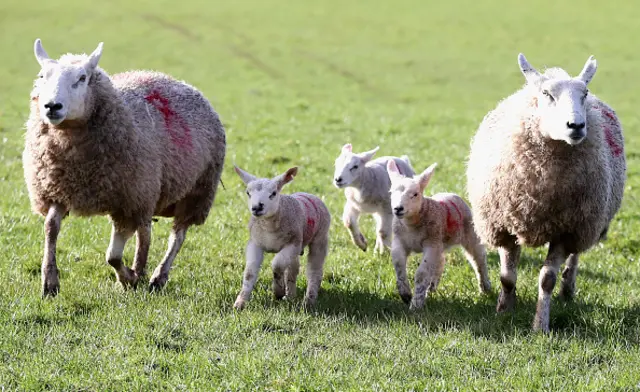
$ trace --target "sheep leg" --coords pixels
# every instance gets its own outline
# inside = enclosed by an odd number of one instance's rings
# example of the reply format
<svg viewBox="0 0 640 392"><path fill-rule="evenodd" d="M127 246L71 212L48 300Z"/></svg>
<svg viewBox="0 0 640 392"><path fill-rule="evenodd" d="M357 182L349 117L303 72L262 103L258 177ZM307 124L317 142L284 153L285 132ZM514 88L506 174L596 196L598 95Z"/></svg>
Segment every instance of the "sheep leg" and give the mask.
<svg viewBox="0 0 640 392"><path fill-rule="evenodd" d="M118 228L113 223L110 243L106 255L106 261L115 271L118 282L125 288L132 286L135 284L136 279L132 270L127 267L123 262L123 254L125 246L127 242L133 234L133 231L120 228Z"/></svg>
<svg viewBox="0 0 640 392"><path fill-rule="evenodd" d="M513 309L516 302L516 289L517 273L516 269L520 257L521 247L514 242L511 246L498 248L501 264L500 278L501 284L501 291L499 295L496 311L500 313Z"/></svg>
<svg viewBox="0 0 640 392"><path fill-rule="evenodd" d="M445 260L442 247L436 246L426 246L423 252L423 259L416 272L415 279L415 292L409 309L417 310L423 308L427 292L434 292L437 288L444 268Z"/></svg>
<svg viewBox="0 0 640 392"><path fill-rule="evenodd" d="M297 289L296 285L297 279L299 272L300 266L299 257L294 260L291 263L285 270L286 293L286 297L289 299L295 298Z"/></svg>
<svg viewBox="0 0 640 392"><path fill-rule="evenodd" d="M173 262L179 251L185 239L187 229L185 228L173 226L169 239L169 243L167 251L162 261L156 268L150 280L149 289L151 291L158 290L164 287L168 279L168 275Z"/></svg>
<svg viewBox="0 0 640 392"><path fill-rule="evenodd" d="M481 243L475 232L472 231L470 236L471 238L466 242L462 244L465 251L465 256L475 273L478 283L479 289L481 293L487 293L491 291L491 284L488 275L486 252L485 248Z"/></svg>
<svg viewBox="0 0 640 392"><path fill-rule="evenodd" d="M312 308L316 303L323 276L323 269L328 251L328 233L326 237L315 239L309 246L309 253L307 257L306 273L307 279L307 291L302 305L306 308Z"/></svg>
<svg viewBox="0 0 640 392"><path fill-rule="evenodd" d="M401 243L400 240L394 237L392 241L391 255L396 275L397 288L400 296L404 303L409 304L412 298L411 289L407 276L406 266L408 257L408 254L404 247Z"/></svg>
<svg viewBox="0 0 640 392"><path fill-rule="evenodd" d="M556 283L557 275L559 268L568 255L562 245L552 241L549 245L548 255L540 272L539 279L539 290L537 307L533 325L533 329L537 331L549 332L549 324L551 297Z"/></svg>
<svg viewBox="0 0 640 392"><path fill-rule="evenodd" d="M578 270L578 266L579 260L578 254L571 254L567 259L565 268L562 273L561 285L560 292L561 297L567 300L572 299L575 293L575 282Z"/></svg>
<svg viewBox="0 0 640 392"><path fill-rule="evenodd" d="M299 264L299 256L301 248L301 244L292 244L286 246L275 255L272 262L273 278L272 287L274 295L276 299L281 299L286 295L285 278L285 270L294 264Z"/></svg>
<svg viewBox="0 0 640 392"><path fill-rule="evenodd" d="M55 297L59 291L59 274L56 262L56 252L57 240L61 226L61 222L67 212L66 208L58 204L52 204L49 209L44 223L45 239L44 254L41 267L42 293L42 297L50 296Z"/></svg>
<svg viewBox="0 0 640 392"><path fill-rule="evenodd" d="M135 274L136 284L138 279L146 274L146 270L151 239L151 224L150 222L139 227L136 232L136 253L132 268Z"/></svg>
<svg viewBox="0 0 640 392"><path fill-rule="evenodd" d="M386 213L377 213L373 214L374 219L376 222L376 242L374 250L374 253L377 253L381 255L385 252L385 249L390 247L391 244L392 226L393 215L390 213Z"/></svg>
<svg viewBox="0 0 640 392"><path fill-rule="evenodd" d="M366 251L367 247L367 242L365 237L360 231L358 222L360 214L360 212L352 203L348 202L344 205L343 217L342 217L344 226L348 229L352 240L358 247L364 251Z"/></svg>
<svg viewBox="0 0 640 392"><path fill-rule="evenodd" d="M243 276L242 288L234 304L234 308L238 310L243 309L245 305L250 299L253 288L257 280L262 262L264 258L264 252L257 244L250 240L247 245L246 250L246 264Z"/></svg>

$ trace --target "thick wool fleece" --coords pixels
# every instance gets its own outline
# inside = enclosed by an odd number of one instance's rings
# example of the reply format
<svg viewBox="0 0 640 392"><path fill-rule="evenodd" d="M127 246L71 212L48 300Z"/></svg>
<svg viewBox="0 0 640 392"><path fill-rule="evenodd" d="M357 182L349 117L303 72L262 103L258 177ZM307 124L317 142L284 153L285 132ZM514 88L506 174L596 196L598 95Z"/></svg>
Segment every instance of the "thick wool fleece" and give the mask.
<svg viewBox="0 0 640 392"><path fill-rule="evenodd" d="M606 233L609 224L621 205L626 175L626 166L622 128L614 111L606 104L590 93L587 98L587 137L583 142L575 146L543 136L538 127L538 119L535 114L537 100L526 86L504 100L484 118L473 140L467 169L468 191L474 214L476 229L485 243L495 247L508 246L517 242L522 245L538 247L552 240L562 242L570 253L583 252L598 242Z"/></svg>
<svg viewBox="0 0 640 392"><path fill-rule="evenodd" d="M185 226L204 223L214 200L224 161L226 144L224 128L209 102L195 88L161 73L146 71L132 71L115 75L111 78L98 67L89 79L87 117L81 120L65 121L55 127L42 122L37 103L37 89L32 92L31 113L26 125L26 142L23 154L24 173L33 210L45 216L52 203L59 203L75 214L87 216L109 214L118 228L133 230L149 221L153 215L175 216L175 226Z"/></svg>

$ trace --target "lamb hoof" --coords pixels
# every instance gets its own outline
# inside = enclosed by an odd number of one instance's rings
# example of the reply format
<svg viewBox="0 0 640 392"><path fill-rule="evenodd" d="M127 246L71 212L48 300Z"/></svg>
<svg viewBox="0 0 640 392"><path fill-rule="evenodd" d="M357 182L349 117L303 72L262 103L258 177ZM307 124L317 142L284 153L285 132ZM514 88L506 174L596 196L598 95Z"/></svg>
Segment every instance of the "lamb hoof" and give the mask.
<svg viewBox="0 0 640 392"><path fill-rule="evenodd" d="M487 282L482 283L480 287L480 293L483 294L487 294L491 293L492 289L491 283L489 281L485 281Z"/></svg>
<svg viewBox="0 0 640 392"><path fill-rule="evenodd" d="M497 304L496 309L496 313L501 313L513 310L515 306L516 298L516 294L515 289L508 293L505 292L504 287L500 293Z"/></svg>
<svg viewBox="0 0 640 392"><path fill-rule="evenodd" d="M137 287L137 283L139 279L139 277L134 271L129 268L125 266L123 267L124 273L116 275L117 280L125 290L129 288L135 289Z"/></svg>
<svg viewBox="0 0 640 392"><path fill-rule="evenodd" d="M312 298L308 297L305 296L305 297L302 304L302 308L305 310L310 310L314 308L316 304L316 298Z"/></svg>
<svg viewBox="0 0 640 392"><path fill-rule="evenodd" d="M410 302L409 310L413 311L417 311L421 310L424 306L424 302L422 301L418 301L414 300Z"/></svg>
<svg viewBox="0 0 640 392"><path fill-rule="evenodd" d="M60 287L59 280L58 271L56 267L55 269L47 270L43 271L42 290L42 298L49 297L55 297L59 292Z"/></svg>
<svg viewBox="0 0 640 392"><path fill-rule="evenodd" d="M545 322L537 317L534 319L533 328L534 332L540 332L546 334L550 332L548 320Z"/></svg>
<svg viewBox="0 0 640 392"><path fill-rule="evenodd" d="M238 311L239 311L243 310L245 306L245 300L239 297L240 298L237 298L233 306L234 309Z"/></svg>
<svg viewBox="0 0 640 392"><path fill-rule="evenodd" d="M149 283L149 292L154 292L159 291L165 286L167 281L167 277L163 276L153 276Z"/></svg>
<svg viewBox="0 0 640 392"><path fill-rule="evenodd" d="M571 287L570 285L561 285L560 292L560 296L563 300L567 301L571 301L574 299L575 293L575 287Z"/></svg>
<svg viewBox="0 0 640 392"><path fill-rule="evenodd" d="M405 293L407 294L400 294L400 296L402 300L405 304L410 304L412 299L412 295L409 293Z"/></svg>
<svg viewBox="0 0 640 392"><path fill-rule="evenodd" d="M367 242L364 236L365 235L360 234L358 238L357 236L357 240L354 241L357 246L362 250L365 252L366 252L367 248Z"/></svg>

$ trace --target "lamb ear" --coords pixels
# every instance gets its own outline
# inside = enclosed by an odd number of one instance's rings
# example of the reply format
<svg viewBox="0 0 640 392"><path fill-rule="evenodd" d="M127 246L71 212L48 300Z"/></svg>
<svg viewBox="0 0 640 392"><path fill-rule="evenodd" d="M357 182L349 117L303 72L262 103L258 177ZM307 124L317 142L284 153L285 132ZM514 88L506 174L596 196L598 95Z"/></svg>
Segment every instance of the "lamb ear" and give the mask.
<svg viewBox="0 0 640 392"><path fill-rule="evenodd" d="M43 47L40 39L38 38L37 38L34 43L34 53L37 60L41 67L43 67L46 62L50 60L50 58Z"/></svg>
<svg viewBox="0 0 640 392"><path fill-rule="evenodd" d="M100 42L97 47L91 54L87 62L87 66L90 71L94 70L97 66L102 54L103 46L103 42Z"/></svg>
<svg viewBox="0 0 640 392"><path fill-rule="evenodd" d="M535 84L540 80L540 73L532 66L530 64L527 60L523 53L518 54L518 61L521 71L525 77L528 83Z"/></svg>
<svg viewBox="0 0 640 392"><path fill-rule="evenodd" d="M372 150L359 154L358 155L361 160L362 158L363 163L366 163L372 159L375 154L379 149L379 146L378 146Z"/></svg>
<svg viewBox="0 0 640 392"><path fill-rule="evenodd" d="M587 60L581 72L577 78L581 80L586 84L589 84L595 74L597 67L597 62L594 57L595 56L590 56Z"/></svg>
<svg viewBox="0 0 640 392"><path fill-rule="evenodd" d="M392 183L393 182L398 179L402 177L396 163L393 159L390 159L387 163L386 169L390 179Z"/></svg>
<svg viewBox="0 0 640 392"><path fill-rule="evenodd" d="M342 148L342 152L348 152L348 153L352 152L352 146L349 142L348 144L345 144Z"/></svg>
<svg viewBox="0 0 640 392"><path fill-rule="evenodd" d="M437 163L435 163L430 166L418 176L418 180L419 184L421 190L424 191L424 190L428 184L432 176L437 165Z"/></svg>
<svg viewBox="0 0 640 392"><path fill-rule="evenodd" d="M248 184L253 181L256 180L256 177L234 165L234 168L236 172L241 179L245 184Z"/></svg>
<svg viewBox="0 0 640 392"><path fill-rule="evenodd" d="M279 192L283 187L283 186L292 181L297 174L298 170L298 167L292 167L285 172L274 179L277 183L277 188Z"/></svg>

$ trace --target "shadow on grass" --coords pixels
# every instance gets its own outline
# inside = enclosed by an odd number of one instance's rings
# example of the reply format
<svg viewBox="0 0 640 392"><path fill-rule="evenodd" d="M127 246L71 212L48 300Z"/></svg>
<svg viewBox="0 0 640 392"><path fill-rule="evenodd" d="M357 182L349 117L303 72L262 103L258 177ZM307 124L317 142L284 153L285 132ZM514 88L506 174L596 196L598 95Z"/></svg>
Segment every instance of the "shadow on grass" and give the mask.
<svg viewBox="0 0 640 392"><path fill-rule="evenodd" d="M505 336L525 336L533 334L531 327L536 308L536 299L529 296L519 297L514 311L501 314L496 313L497 294L480 295L465 297L447 297L436 292L427 298L424 309L414 312L398 298L384 298L375 293L347 290L333 287L320 292L318 307L313 311L317 314L348 319L361 324L370 325L393 322L399 322L418 325L426 333L441 332L451 330L465 330L476 336L482 337L496 341L502 341ZM569 337L575 337L587 340L604 340L608 339L623 340L634 345L640 345L640 305L636 304L621 309L597 303L585 303L578 298L572 301L565 301L555 295L552 301L550 327L554 334Z"/></svg>

